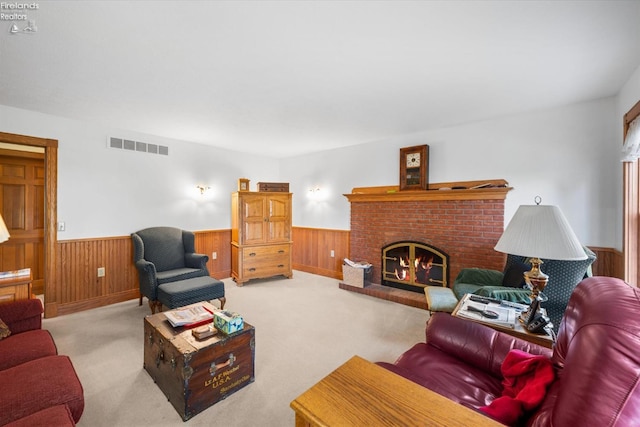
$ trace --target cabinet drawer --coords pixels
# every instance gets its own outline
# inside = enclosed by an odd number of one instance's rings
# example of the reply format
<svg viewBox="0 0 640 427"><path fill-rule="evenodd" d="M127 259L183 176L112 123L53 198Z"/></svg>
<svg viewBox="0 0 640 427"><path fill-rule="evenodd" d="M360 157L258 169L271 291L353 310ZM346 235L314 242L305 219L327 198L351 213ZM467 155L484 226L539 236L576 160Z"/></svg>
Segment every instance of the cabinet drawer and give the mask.
<svg viewBox="0 0 640 427"><path fill-rule="evenodd" d="M242 249L242 257L244 263L252 263L259 259L261 262L267 259L280 259L284 257L289 258L290 250L290 245L273 245L271 246L261 246L247 247Z"/></svg>
<svg viewBox="0 0 640 427"><path fill-rule="evenodd" d="M245 278L258 278L284 274L285 275L290 275L291 268L290 249L290 245L275 245L273 246L253 247L243 248L242 253L242 276Z"/></svg>
<svg viewBox="0 0 640 427"><path fill-rule="evenodd" d="M290 275L290 264L288 260L282 260L284 261L274 264L271 263L267 264L259 264L249 265L245 264L243 271L243 277L247 279L254 278L261 278L279 275Z"/></svg>

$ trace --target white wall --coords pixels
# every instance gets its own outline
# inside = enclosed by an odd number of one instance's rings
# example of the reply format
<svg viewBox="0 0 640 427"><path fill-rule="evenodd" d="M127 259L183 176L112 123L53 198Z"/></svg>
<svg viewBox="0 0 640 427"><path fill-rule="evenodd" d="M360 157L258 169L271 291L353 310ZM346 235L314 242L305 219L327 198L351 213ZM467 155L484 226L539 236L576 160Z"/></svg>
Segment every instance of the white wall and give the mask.
<svg viewBox="0 0 640 427"><path fill-rule="evenodd" d="M278 163L272 159L225 150L203 145L166 139L23 110L0 106L0 131L59 140L58 163L58 220L66 222L66 231L58 233L58 240L127 235L136 230L151 226L165 225L194 230L230 228L230 194L237 189L238 177L255 178L260 181L278 181ZM164 156L107 148L107 136L121 137L169 146L169 156ZM212 188L203 197L195 187L202 183Z"/></svg>
<svg viewBox="0 0 640 427"><path fill-rule="evenodd" d="M532 204L535 196L540 195L544 203L560 205L583 244L621 248L620 207L621 203L619 154L621 118L619 98L607 98L556 109L399 136L357 146L277 160L190 143L165 139L7 107L0 106L0 131L56 139L59 144L58 219L66 223L67 231L58 234L59 240L124 235L146 226L169 225L195 230L230 228L230 195L237 187L237 177L250 178L252 190L258 181L288 181L294 194L293 222L295 226L342 229L350 229L350 206L343 194L355 187L397 184L399 147L430 144L430 182L439 182L490 179L506 179L514 189L507 196L505 213L507 222L520 204ZM168 146L171 154L167 157L106 148L107 136L119 136ZM210 185L212 189L203 199L194 188L198 184ZM307 190L318 187L322 190L313 194ZM629 92L640 91L638 84Z"/></svg>
<svg viewBox="0 0 640 427"><path fill-rule="evenodd" d="M534 204L534 196L541 195L544 204L559 204L583 244L620 248L616 224L618 213L620 179L610 171L620 169L618 146L616 140L620 119L615 113L615 98L608 98L556 109L480 122L396 137L354 147L326 151L316 154L281 160L281 176L284 181L291 181L294 194L294 224L300 226L346 229L350 228L350 206L343 193L349 193L353 187L387 185L398 185L399 147L426 144L430 146L429 182L441 182L492 179L506 179L514 189L507 196L505 214L506 224L520 204ZM317 185L322 189L312 198L308 189Z"/></svg>

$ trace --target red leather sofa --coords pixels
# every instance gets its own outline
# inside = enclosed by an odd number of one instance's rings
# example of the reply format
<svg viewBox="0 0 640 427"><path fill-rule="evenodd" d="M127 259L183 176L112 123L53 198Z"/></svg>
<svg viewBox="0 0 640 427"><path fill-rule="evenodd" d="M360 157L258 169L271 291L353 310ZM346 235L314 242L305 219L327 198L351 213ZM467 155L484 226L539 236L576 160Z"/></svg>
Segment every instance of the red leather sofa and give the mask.
<svg viewBox="0 0 640 427"><path fill-rule="evenodd" d="M640 426L640 290L618 279L606 277L592 277L582 281L573 292L564 315L553 351L499 332L480 324L454 317L446 313L434 313L427 323L425 343L419 343L400 356L394 364L377 362L382 366L467 407L480 411L503 394L505 380L501 368L505 359L512 349L519 349L534 355L540 355L552 366L555 377L541 395L541 404L527 411L512 425L540 426Z"/></svg>
<svg viewBox="0 0 640 427"><path fill-rule="evenodd" d="M83 389L71 361L67 356L59 355L53 339L48 331L41 329L43 308L39 298L0 304L0 318L9 328L11 335L0 340L0 424L14 427L23 426L73 426L80 418L84 409L84 400Z"/></svg>

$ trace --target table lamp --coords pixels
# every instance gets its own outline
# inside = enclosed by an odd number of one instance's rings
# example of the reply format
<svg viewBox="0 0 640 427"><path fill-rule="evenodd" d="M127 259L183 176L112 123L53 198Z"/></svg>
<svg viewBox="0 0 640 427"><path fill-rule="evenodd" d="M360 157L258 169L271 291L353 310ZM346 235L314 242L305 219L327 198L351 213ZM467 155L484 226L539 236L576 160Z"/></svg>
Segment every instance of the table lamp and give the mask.
<svg viewBox="0 0 640 427"><path fill-rule="evenodd" d="M500 252L527 257L531 258L532 269L524 274L524 278L527 285L531 290L532 308L539 308L539 302L546 300L540 295L547 284L549 276L541 271L542 258L557 260L583 260L587 258L582 246L560 209L556 206L550 205L541 205L540 197L535 198L536 205L521 205L516 212L496 245L494 249Z"/></svg>
<svg viewBox="0 0 640 427"><path fill-rule="evenodd" d="M1 215L0 216L0 243L7 241L9 239L10 235L3 219Z"/></svg>

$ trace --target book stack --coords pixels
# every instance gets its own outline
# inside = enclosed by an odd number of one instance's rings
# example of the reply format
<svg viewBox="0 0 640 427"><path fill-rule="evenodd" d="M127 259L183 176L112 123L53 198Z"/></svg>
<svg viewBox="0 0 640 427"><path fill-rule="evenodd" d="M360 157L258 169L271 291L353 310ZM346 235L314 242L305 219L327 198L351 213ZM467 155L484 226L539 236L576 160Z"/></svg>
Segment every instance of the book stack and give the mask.
<svg viewBox="0 0 640 427"><path fill-rule="evenodd" d="M166 318L173 327L193 327L201 325L204 323L209 322L213 319L213 313L205 308L203 305L195 305L179 309L169 311L164 313Z"/></svg>

